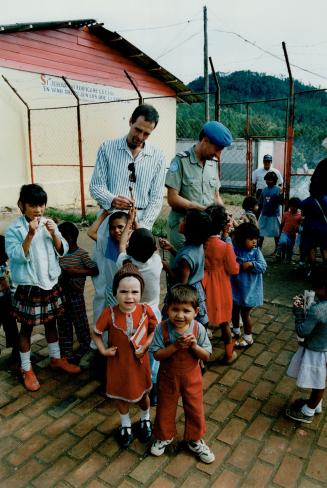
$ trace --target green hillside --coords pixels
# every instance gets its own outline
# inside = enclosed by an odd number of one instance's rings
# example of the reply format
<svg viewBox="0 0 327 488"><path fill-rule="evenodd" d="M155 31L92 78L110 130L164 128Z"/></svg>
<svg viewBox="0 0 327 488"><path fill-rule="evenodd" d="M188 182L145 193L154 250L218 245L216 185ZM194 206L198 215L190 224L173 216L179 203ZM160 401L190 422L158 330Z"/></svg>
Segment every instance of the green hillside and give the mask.
<svg viewBox="0 0 327 488"><path fill-rule="evenodd" d="M235 102L247 102L272 99L287 98L289 93L289 80L249 71L239 71L226 75L220 76L221 98L221 121L231 129L234 137L243 137L247 135L254 138L261 138L272 137L278 139L284 139L286 131L287 100L263 103L235 104ZM305 163L310 167L314 167L318 160L327 155L321 146L321 142L327 135L327 93L323 91L317 92L309 92L315 88L295 81L295 93L306 92L295 96L295 137L293 155L293 164L294 168L301 166ZM204 103L188 105L179 103L177 111L177 137L187 137L197 138L204 119ZM199 77L191 82L189 86L192 90L199 93L203 92L203 77ZM214 98L212 94L210 104L210 118L214 120ZM210 92L214 92L214 84L211 74L209 80ZM246 124L247 118L247 110L249 115L249 125Z"/></svg>

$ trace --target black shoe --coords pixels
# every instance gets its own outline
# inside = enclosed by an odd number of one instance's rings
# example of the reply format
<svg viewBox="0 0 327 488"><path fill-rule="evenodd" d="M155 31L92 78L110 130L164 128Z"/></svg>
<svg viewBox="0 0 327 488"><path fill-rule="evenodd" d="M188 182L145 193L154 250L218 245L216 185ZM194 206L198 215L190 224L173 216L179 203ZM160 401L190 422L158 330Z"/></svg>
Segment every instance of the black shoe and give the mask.
<svg viewBox="0 0 327 488"><path fill-rule="evenodd" d="M127 448L132 442L134 438L133 437L132 433L129 433L128 430L132 431L130 426L129 428L120 426L118 429L117 434L117 440L121 447Z"/></svg>
<svg viewBox="0 0 327 488"><path fill-rule="evenodd" d="M149 441L152 437L152 422L149 420L141 420L139 426L139 438L140 442L145 443Z"/></svg>
<svg viewBox="0 0 327 488"><path fill-rule="evenodd" d="M158 401L157 396L157 384L155 383L153 383L152 388L149 394L150 404L152 406L157 406Z"/></svg>

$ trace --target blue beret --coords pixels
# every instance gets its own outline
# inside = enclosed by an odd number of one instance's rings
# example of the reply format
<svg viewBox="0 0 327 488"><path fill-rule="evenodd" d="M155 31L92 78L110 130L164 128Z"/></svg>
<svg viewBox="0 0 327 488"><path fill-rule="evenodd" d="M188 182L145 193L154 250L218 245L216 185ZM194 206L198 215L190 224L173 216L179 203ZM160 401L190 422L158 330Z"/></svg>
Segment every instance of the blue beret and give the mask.
<svg viewBox="0 0 327 488"><path fill-rule="evenodd" d="M204 124L203 129L205 136L207 136L211 143L224 148L231 145L233 141L232 135L228 128L221 123L216 121L211 121Z"/></svg>

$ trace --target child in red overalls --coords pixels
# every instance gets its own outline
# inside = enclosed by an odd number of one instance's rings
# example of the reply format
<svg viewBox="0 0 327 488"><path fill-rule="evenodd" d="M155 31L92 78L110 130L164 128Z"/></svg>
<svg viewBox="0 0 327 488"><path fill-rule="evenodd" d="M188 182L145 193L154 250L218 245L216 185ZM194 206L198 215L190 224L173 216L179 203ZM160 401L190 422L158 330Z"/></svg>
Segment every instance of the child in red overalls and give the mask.
<svg viewBox="0 0 327 488"><path fill-rule="evenodd" d="M151 453L157 457L164 453L166 446L170 444L176 434L176 413L179 397L182 395L185 418L185 424L184 439L187 443L189 449L197 455L202 462L209 463L214 462L215 456L202 439L206 429L203 399L202 376L199 360L208 361L212 348L205 329L203 325L194 320L199 311L197 293L196 289L190 285L177 284L170 289L167 296L167 308L168 320L161 323L156 329L150 349L160 364L158 376L158 403L154 428L154 435L156 439L151 448Z"/></svg>

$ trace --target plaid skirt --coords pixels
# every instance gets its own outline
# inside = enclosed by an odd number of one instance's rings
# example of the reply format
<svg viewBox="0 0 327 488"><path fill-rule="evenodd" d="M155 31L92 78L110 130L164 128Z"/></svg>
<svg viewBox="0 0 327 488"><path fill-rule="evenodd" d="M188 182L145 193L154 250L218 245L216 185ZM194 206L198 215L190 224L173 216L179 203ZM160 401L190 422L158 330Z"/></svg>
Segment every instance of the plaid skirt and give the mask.
<svg viewBox="0 0 327 488"><path fill-rule="evenodd" d="M50 290L43 290L37 286L23 285L19 285L17 288L13 298L13 306L12 315L16 318L17 322L32 326L43 324L53 321L64 314L64 298L61 286L57 284Z"/></svg>

